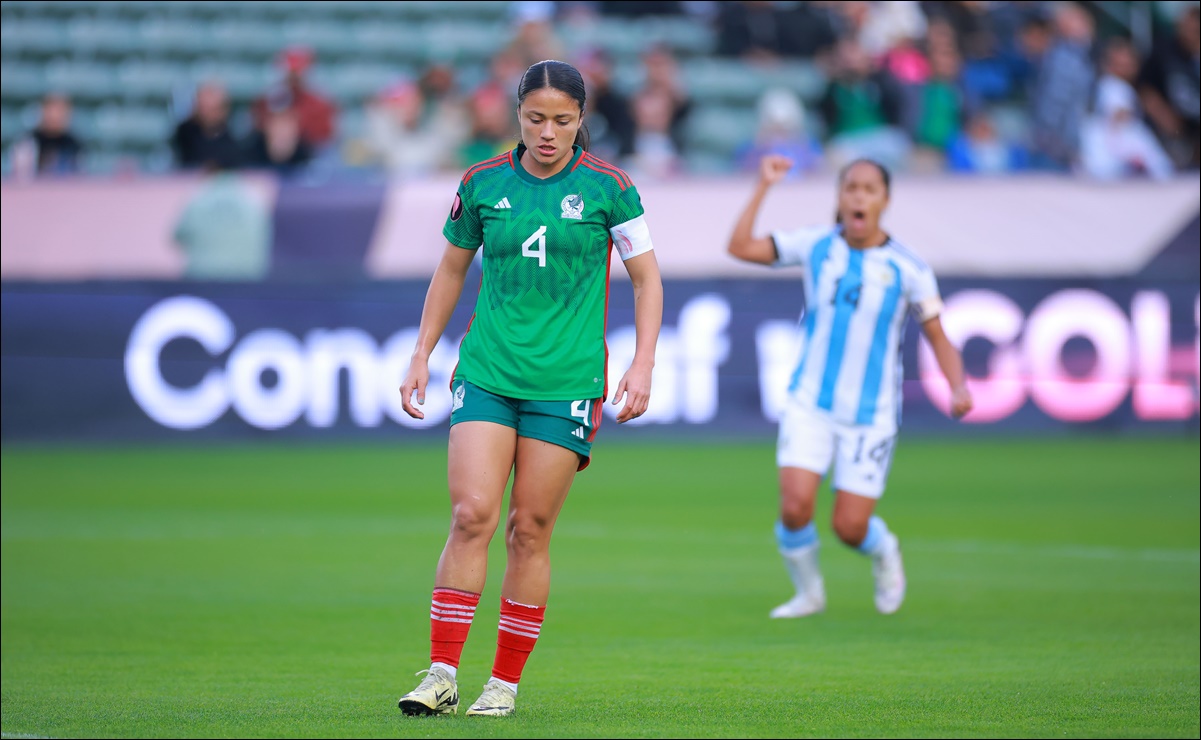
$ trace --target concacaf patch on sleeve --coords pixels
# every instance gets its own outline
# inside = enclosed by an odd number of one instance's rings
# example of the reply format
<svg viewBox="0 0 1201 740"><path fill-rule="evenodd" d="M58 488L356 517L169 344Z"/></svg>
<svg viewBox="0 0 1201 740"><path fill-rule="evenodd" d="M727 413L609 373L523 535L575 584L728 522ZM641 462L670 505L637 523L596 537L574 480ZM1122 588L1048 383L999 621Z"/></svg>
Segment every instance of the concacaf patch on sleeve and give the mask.
<svg viewBox="0 0 1201 740"><path fill-rule="evenodd" d="M458 221L463 213L463 204L460 196L457 192L450 211L450 217L451 221Z"/></svg>

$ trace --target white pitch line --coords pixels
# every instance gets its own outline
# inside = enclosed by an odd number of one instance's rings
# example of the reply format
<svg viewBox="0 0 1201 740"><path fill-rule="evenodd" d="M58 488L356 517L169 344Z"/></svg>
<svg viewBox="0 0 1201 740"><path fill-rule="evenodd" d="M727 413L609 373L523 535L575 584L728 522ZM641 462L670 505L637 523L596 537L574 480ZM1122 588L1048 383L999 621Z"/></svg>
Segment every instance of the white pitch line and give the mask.
<svg viewBox="0 0 1201 740"><path fill-rule="evenodd" d="M4 740L47 740L50 736L31 734L20 733L0 732L0 737Z"/></svg>

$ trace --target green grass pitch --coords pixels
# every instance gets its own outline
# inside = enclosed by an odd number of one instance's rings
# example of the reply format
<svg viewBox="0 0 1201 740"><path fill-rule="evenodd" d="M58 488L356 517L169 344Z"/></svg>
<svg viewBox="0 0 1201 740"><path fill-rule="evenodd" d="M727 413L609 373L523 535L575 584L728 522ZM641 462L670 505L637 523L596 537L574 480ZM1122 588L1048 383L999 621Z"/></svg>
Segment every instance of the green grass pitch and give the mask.
<svg viewBox="0 0 1201 740"><path fill-rule="evenodd" d="M911 588L903 610L888 618L873 611L869 562L837 544L828 527L831 499L825 493L818 507L829 605L825 614L802 620L769 621L767 612L791 594L772 536L776 496L772 444L628 445L612 429L569 497L553 544L554 582L544 633L524 675L515 717L405 718L394 704L428 662L428 608L433 571L448 524L444 445L284 445L72 451L7 448L2 455L2 723L3 736L382 736L404 737L661 736L1096 736L1199 737L1199 448L1197 439L903 440L880 510L901 539ZM463 702L471 702L487 678L494 648L503 547L494 540L490 577L459 673Z"/></svg>

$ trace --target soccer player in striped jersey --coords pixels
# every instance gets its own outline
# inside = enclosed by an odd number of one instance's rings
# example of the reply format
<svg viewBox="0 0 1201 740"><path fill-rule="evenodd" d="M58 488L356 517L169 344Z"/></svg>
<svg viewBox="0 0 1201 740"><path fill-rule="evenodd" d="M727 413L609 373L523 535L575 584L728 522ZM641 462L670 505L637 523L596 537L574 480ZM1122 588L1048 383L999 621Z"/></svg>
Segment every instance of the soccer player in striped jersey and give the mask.
<svg viewBox="0 0 1201 740"><path fill-rule="evenodd" d="M839 174L837 224L754 236L754 223L767 192L791 170L792 160L771 154L761 161L759 181L729 240L728 253L741 260L772 266L795 266L801 269L805 299L801 350L790 380L788 401L780 421L777 454L781 503L776 532L778 545L796 590L794 597L771 612L773 618L802 617L825 610L826 596L818 562L818 537L813 518L817 488L833 463L833 530L842 541L872 559L877 610L888 615L901 608L906 586L898 539L874 510L885 488L900 422L902 370L900 348L908 314L913 316L930 343L952 390L952 414L959 419L972 407L959 352L947 338L939 320L942 304L934 274L922 260L881 229L880 219L890 197L890 175L884 167L870 160L853 161Z"/></svg>
<svg viewBox="0 0 1201 740"><path fill-rule="evenodd" d="M513 480L505 529L507 563L502 587L497 646L491 678L467 714L502 716L512 713L522 670L539 636L548 599L550 578L549 546L552 530L577 472L587 466L608 390L605 336L611 249L615 247L633 281L637 352L611 398L614 405L626 399L616 418L621 423L642 415L647 409L663 300L661 279L638 191L624 172L588 153L583 118L585 90L581 74L569 64L549 59L529 67L519 84L517 107L522 141L514 150L471 167L463 176L443 231L447 244L426 296L416 348L401 390L405 412L419 419L429 376L428 357L448 324L476 249L483 249L482 285L451 384L453 394L448 469L452 522L437 568L431 608L431 666L419 686L399 700L405 714L434 714L458 711L457 666L486 578L488 547L500 520L502 498L511 473Z"/></svg>

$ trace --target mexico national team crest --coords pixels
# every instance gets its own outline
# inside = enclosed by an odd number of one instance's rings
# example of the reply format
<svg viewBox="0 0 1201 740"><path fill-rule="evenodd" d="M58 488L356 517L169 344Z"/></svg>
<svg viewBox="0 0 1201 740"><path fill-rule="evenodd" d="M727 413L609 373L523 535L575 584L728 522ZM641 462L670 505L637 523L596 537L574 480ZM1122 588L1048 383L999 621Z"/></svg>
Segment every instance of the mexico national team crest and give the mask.
<svg viewBox="0 0 1201 740"><path fill-rule="evenodd" d="M582 212L584 208L584 200L580 194L573 194L565 197L561 203L561 217L578 220L582 219Z"/></svg>
<svg viewBox="0 0 1201 740"><path fill-rule="evenodd" d="M454 391L453 395L452 412L458 410L463 407L465 392L465 384L460 384Z"/></svg>

